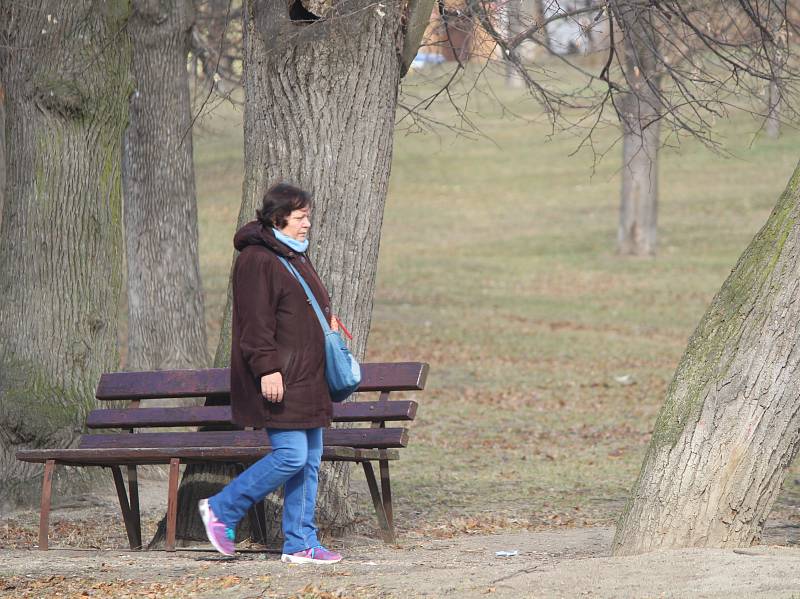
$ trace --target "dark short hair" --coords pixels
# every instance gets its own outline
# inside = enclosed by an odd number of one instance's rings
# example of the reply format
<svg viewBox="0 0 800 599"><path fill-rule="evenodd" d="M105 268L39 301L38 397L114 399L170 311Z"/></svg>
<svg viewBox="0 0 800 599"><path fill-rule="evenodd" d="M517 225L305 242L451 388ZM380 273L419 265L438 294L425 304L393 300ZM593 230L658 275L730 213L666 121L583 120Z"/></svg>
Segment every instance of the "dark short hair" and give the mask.
<svg viewBox="0 0 800 599"><path fill-rule="evenodd" d="M281 229L287 225L287 218L292 211L312 207L312 196L303 189L287 183L282 182L271 186L263 196L261 209L256 210L256 217L264 227Z"/></svg>

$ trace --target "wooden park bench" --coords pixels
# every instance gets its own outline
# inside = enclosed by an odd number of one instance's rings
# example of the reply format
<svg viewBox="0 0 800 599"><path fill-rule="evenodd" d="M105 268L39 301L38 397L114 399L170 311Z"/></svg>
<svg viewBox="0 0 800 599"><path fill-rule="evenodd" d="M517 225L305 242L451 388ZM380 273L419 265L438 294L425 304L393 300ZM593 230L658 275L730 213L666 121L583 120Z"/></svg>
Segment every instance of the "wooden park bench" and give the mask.
<svg viewBox="0 0 800 599"><path fill-rule="evenodd" d="M138 465L169 464L166 535L166 551L175 550L179 466L188 463L220 462L249 465L270 452L268 435L262 430L241 430L231 423L231 413L229 404L230 378L228 369L106 373L102 375L96 393L99 401L128 401L127 407L97 409L89 413L86 424L87 429L122 429L122 432L85 433L75 449L33 449L16 452L18 461L45 463L40 510L39 549L47 550L52 480L55 465L104 467L111 469L129 542L132 549L142 549L137 473ZM408 444L408 429L404 426L387 426L387 422L407 422L416 418L417 402L410 400L388 400L391 391L424 390L428 369L426 363L368 363L362 365L362 380L356 400L333 405L333 422L352 423L351 427L325 429L323 460L353 462L362 464L382 534L385 542L393 542L394 533L389 461L399 459L399 449ZM147 399L206 397L212 405L180 407L141 407ZM377 400L360 401L367 392L379 392ZM152 432L156 428L193 427L187 430ZM371 463L379 462L380 487ZM126 492L121 466L126 466L128 487ZM197 431L194 427L213 429Z"/></svg>

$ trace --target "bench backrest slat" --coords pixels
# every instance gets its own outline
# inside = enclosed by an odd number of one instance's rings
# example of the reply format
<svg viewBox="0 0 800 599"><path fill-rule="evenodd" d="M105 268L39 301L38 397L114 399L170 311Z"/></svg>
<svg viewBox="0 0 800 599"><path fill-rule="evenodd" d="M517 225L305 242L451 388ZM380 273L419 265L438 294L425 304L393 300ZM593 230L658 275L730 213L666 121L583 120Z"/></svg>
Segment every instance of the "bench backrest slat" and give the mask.
<svg viewBox="0 0 800 599"><path fill-rule="evenodd" d="M189 406L187 407L119 409L97 409L88 414L86 424L89 429L106 428L141 428L195 426L222 426L231 424L231 406ZM409 400L394 401L347 402L333 405L333 421L338 422L369 422L392 421L409 421L414 419L417 411L417 402Z"/></svg>
<svg viewBox="0 0 800 599"><path fill-rule="evenodd" d="M228 395L230 391L229 369L183 370L106 373L102 375L95 396L100 400L123 400L212 396ZM387 391L424 390L429 366L425 363L411 362L403 363L362 363L362 383L357 391Z"/></svg>
<svg viewBox="0 0 800 599"><path fill-rule="evenodd" d="M269 439L267 433L261 429L254 431L225 431L138 433L134 434L121 433L115 434L86 434L81 437L79 448L84 449L117 448L203 447L269 447ZM323 433L323 443L327 446L345 446L363 448L393 448L406 447L408 440L408 431L404 428L351 428L347 429L325 429Z"/></svg>

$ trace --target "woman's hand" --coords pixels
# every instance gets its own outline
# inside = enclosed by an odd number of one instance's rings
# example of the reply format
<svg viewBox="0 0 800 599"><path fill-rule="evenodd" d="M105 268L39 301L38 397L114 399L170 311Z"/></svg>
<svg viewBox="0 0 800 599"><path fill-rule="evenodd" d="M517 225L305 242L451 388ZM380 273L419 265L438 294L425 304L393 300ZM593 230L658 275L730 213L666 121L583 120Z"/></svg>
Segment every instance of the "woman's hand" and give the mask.
<svg viewBox="0 0 800 599"><path fill-rule="evenodd" d="M337 332L339 332L340 327L339 326L339 320L337 316L335 315L331 315L330 322L330 326L332 331Z"/></svg>
<svg viewBox="0 0 800 599"><path fill-rule="evenodd" d="M277 403L282 401L284 393L284 386L282 376L280 372L275 372L261 377L261 394L266 400L273 403Z"/></svg>

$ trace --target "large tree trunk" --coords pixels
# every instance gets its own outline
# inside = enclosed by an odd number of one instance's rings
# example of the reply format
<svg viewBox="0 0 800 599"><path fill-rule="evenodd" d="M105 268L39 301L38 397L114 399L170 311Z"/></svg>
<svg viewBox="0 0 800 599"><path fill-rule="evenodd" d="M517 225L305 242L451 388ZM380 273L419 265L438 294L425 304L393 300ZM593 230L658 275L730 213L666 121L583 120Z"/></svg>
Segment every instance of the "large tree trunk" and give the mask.
<svg viewBox="0 0 800 599"><path fill-rule="evenodd" d="M2 85L0 83L0 228L2 225L2 219L6 178L6 155L5 114L5 96Z"/></svg>
<svg viewBox="0 0 800 599"><path fill-rule="evenodd" d="M763 526L800 442L800 380L797 375L800 364L800 236L800 165L768 221L747 248L699 324L678 367L655 427L643 467L618 526L613 551L620 555L674 547L711 546L730 547L751 545L759 540Z"/></svg>
<svg viewBox="0 0 800 599"><path fill-rule="evenodd" d="M128 110L130 50L122 34L128 9L125 3L81 1L3 2L0 6L0 21L4 28L0 42L0 82L6 94L7 144L14 150L7 155L7 182L0 241L0 498L19 498L30 491L41 467L15 462L14 452L22 447L70 446L79 435L88 410L94 406L94 390L101 373L117 366L117 309L121 280L121 219L120 146Z"/></svg>
<svg viewBox="0 0 800 599"><path fill-rule="evenodd" d="M320 20L292 21L285 4L263 0L245 2L245 182L239 224L252 220L268 185L285 179L313 192L315 202L310 254L333 299L336 311L355 335L352 348L358 356L364 356L369 328L383 212L390 169L397 91L402 69L403 45L418 44L421 33L404 36L399 3L394 0L377 5L367 0L336 3ZM324 528L344 530L353 522L352 504L348 501L349 470L344 463L322 465L316 517ZM181 484L182 501L190 508L224 484L231 473L210 465L186 471ZM272 496L267 502L267 542L274 542L280 537L280 500ZM230 287L229 299L214 365L227 365L230 353ZM202 526L193 514L178 525L180 538L203 538ZM314 17L300 12L296 2L291 5L308 20ZM407 11L417 3L404 3ZM304 3L309 11L317 5Z"/></svg>
<svg viewBox="0 0 800 599"><path fill-rule="evenodd" d="M133 46L133 69L135 88L130 101L130 122L125 135L123 151L123 179L129 315L127 367L132 370L150 370L203 367L208 363L204 313L198 254L198 232L192 148L191 115L187 62L191 29L194 22L194 10L191 0L134 0L127 30Z"/></svg>
<svg viewBox="0 0 800 599"><path fill-rule="evenodd" d="M623 40L621 44L622 64L628 90L621 98L617 107L623 134L623 156L621 201L617 248L620 253L626 255L652 255L656 252L657 234L657 199L658 195L657 174L661 102L660 91L658 34L652 28L649 12L658 9L649 3L641 3L634 0L618 0L612 4L613 13L623 33Z"/></svg>

